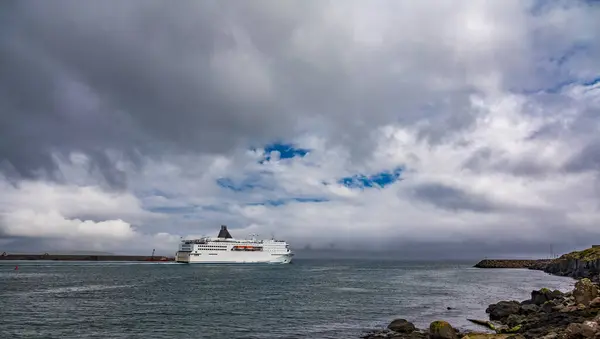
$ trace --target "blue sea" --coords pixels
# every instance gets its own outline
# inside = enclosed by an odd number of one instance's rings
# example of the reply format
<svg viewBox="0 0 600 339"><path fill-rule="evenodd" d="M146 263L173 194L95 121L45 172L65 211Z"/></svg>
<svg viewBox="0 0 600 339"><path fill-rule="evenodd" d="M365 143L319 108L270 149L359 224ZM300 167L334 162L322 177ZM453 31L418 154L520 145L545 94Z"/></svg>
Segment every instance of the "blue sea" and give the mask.
<svg viewBox="0 0 600 339"><path fill-rule="evenodd" d="M419 327L427 327L432 320L443 319L462 329L476 329L465 318L488 319L485 310L488 304L507 299L523 300L529 298L531 290L545 287L567 291L574 285L573 279L548 275L542 272L523 269L472 269L474 262L438 263L342 259L338 260L296 259L292 265L191 265L171 263L53 262L32 261L26 262L0 261L0 338L210 338L214 339L227 338L358 338L366 331L386 326L394 318L406 318Z"/></svg>

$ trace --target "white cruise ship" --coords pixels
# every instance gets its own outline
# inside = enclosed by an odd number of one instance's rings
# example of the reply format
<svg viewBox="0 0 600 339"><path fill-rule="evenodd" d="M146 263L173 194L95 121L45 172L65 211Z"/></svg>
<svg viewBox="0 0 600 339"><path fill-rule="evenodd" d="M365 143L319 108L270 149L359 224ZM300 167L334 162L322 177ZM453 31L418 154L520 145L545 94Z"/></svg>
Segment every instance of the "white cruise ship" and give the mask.
<svg viewBox="0 0 600 339"><path fill-rule="evenodd" d="M283 264L290 263L294 254L289 248L289 246L285 241L279 240L257 240L254 236L251 240L234 239L227 229L227 226L221 226L221 229L217 237L203 237L199 239L182 240L179 246L175 261L182 263L279 263Z"/></svg>

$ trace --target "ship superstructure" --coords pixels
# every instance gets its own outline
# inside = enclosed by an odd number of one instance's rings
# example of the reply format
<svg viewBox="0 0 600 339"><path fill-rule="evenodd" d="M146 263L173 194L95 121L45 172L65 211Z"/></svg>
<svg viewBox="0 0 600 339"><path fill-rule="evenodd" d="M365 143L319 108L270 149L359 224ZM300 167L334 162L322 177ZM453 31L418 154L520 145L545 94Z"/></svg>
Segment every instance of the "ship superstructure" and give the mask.
<svg viewBox="0 0 600 339"><path fill-rule="evenodd" d="M179 246L175 261L183 263L290 263L294 254L289 248L289 244L282 240L268 239L270 240L258 240L254 234L251 239L237 239L233 238L227 229L227 226L222 225L217 237L204 237L197 239L182 240Z"/></svg>

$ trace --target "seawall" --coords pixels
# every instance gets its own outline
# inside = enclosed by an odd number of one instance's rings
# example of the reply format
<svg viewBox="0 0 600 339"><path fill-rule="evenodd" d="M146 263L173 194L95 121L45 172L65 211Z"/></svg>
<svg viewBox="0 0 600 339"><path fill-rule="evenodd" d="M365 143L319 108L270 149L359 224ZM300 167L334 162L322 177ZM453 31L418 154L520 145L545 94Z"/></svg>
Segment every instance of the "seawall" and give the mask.
<svg viewBox="0 0 600 339"><path fill-rule="evenodd" d="M122 255L62 255L40 254L0 254L0 260L40 260L63 261L131 261L135 262L152 261L163 262L174 261L174 257L152 256L144 256Z"/></svg>
<svg viewBox="0 0 600 339"><path fill-rule="evenodd" d="M477 263L474 267L481 268L519 268L538 269L542 270L549 264L551 260L545 260L541 259L537 260L515 259L484 259Z"/></svg>

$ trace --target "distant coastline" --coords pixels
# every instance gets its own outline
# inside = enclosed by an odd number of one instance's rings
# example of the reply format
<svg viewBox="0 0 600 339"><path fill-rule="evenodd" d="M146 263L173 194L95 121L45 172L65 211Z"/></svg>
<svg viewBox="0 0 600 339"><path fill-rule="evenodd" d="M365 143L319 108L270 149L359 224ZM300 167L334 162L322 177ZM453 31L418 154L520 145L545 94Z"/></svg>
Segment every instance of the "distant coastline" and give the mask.
<svg viewBox="0 0 600 339"><path fill-rule="evenodd" d="M25 253L13 254L2 252L0 255L0 261L118 261L141 262L165 262L174 261L174 257L158 256L146 256L124 255L88 254L51 254L47 253L39 254L29 254Z"/></svg>

